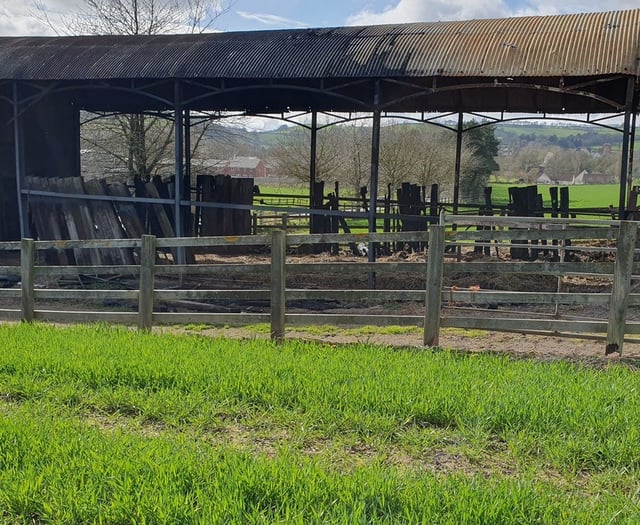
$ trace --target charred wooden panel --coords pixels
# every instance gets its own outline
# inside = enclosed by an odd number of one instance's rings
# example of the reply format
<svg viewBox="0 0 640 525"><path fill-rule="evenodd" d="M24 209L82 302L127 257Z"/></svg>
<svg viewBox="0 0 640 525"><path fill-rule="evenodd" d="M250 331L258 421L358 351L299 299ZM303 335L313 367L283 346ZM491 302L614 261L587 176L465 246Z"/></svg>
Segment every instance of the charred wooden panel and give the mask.
<svg viewBox="0 0 640 525"><path fill-rule="evenodd" d="M29 175L53 177L80 177L80 138L79 112L66 98L60 95L45 97L45 98L24 113L24 141L25 173Z"/></svg>
<svg viewBox="0 0 640 525"><path fill-rule="evenodd" d="M197 179L197 198L199 202L209 203L252 205L253 200L253 194L254 178L234 178L224 175L200 175ZM251 233L251 211L247 209L242 209L207 207L201 207L196 214L198 231L201 236L235 235L247 235Z"/></svg>

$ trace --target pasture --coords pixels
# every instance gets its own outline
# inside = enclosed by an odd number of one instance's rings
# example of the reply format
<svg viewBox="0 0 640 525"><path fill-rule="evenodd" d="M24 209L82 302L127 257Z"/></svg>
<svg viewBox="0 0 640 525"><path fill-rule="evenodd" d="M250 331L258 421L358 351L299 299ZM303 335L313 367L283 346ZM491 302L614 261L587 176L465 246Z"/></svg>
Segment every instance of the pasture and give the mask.
<svg viewBox="0 0 640 525"><path fill-rule="evenodd" d="M619 184L593 184L589 185L569 185L569 203L570 211L583 218L606 219L611 219L610 206L616 211L619 204ZM301 185L296 187L283 185L279 186L272 186L260 185L262 196L256 196L255 203L276 206L305 206L308 202L308 189ZM494 181L488 184L492 189L492 204L497 207L504 208L509 204L509 188L529 185L512 182L500 182ZM347 218L347 222L352 231L367 231L367 219ZM544 207L551 209L550 186L539 184L538 193L542 195ZM308 224L306 220L302 220L293 214L288 221L289 229ZM259 214L261 226L265 224L264 218L269 218L278 223L277 218L281 219L281 215L271 213ZM480 204L477 202L468 206L461 206L465 213L477 213ZM346 201L341 204L344 208L352 211L359 209L357 201ZM341 198L355 197L346 186L341 192ZM384 224L382 218L378 222L378 231L384 231ZM451 210L451 203L443 202L444 209Z"/></svg>
<svg viewBox="0 0 640 525"><path fill-rule="evenodd" d="M599 184L597 185L573 185L569 186L569 194L570 206L572 209L581 208L606 208L610 205L617 207L619 198L619 185L615 184ZM522 185L511 183L491 183L492 191L492 199L495 205L507 205L509 201L508 187L522 186ZM542 195L545 206L550 207L550 200L549 187L542 185L538 185L538 192Z"/></svg>
<svg viewBox="0 0 640 525"><path fill-rule="evenodd" d="M444 350L422 351L365 345L333 346L291 340L279 346L262 340L237 340L140 332L103 325L89 325L61 328L36 324L0 324L0 411L0 523L381 523L521 524L526 523L637 523L640 519L638 484L640 480L640 403L638 370L616 364L602 368L567 362L542 362Z"/></svg>

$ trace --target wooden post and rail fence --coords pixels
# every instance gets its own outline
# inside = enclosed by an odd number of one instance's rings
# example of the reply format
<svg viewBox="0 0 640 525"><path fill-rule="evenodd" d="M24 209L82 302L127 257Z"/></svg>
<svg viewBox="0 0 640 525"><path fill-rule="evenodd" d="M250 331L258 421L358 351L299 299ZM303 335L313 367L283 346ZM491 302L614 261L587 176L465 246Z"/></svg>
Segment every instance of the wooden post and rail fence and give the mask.
<svg viewBox="0 0 640 525"><path fill-rule="evenodd" d="M636 341L640 326L629 314L640 304L640 294L633 293L633 276L640 276L640 266L635 260L638 223L627 221L580 221L565 219L451 216L421 232L349 234L289 234L280 230L264 235L233 237L165 238L144 235L141 239L124 239L76 241L35 241L30 239L0 243L0 251L20 251L20 266L0 266L0 273L20 281L19 288L0 288L0 300L13 301L13 308L0 308L0 319L11 320L61 322L110 322L136 324L142 330L149 330L156 324L204 323L220 325L242 325L269 323L274 341L284 340L287 326L321 324L348 326L367 325L422 326L424 346L437 346L442 327L601 339L606 345L606 352L621 352L625 341ZM296 260L290 253L294 247L316 243L347 245L354 242L374 246L381 243L417 243L426 248L426 261L379 260L374 262L353 258L346 262ZM330 285L332 275L406 275L406 283L424 282L421 288L392 289L342 288L287 288L287 276L315 272L325 275ZM541 279L558 278L557 291L517 291L443 286L444 279L456 274L535 275ZM225 262L185 264L159 263L159 252L193 248L205 251L240 246L270 248L270 260L261 262ZM41 264L47 251L129 249L139 264L108 266L58 266ZM161 279L205 278L247 274L270 276L270 285L259 289L197 288L158 289L156 283ZM160 302L180 301L261 301L270 305L265 313L168 312L156 309ZM294 301L340 301L384 304L388 313L377 315L314 313L288 313L287 302ZM72 289L50 286L55 279L77 279L83 276L100 276L103 282L122 275L137 277L138 289ZM460 252L486 246L504 254L515 246L536 255L544 249L553 253L545 260L513 261L507 257L460 260ZM560 283L565 276L578 276L612 282L606 292L586 293L563 292ZM515 315L502 314L494 306L514 304L555 308L553 315L533 316L520 309ZM557 307L564 305L598 307L606 314L599 318L562 316ZM424 305L424 315L396 315L394 305L408 301ZM42 309L37 306L40 301L80 301L80 308ZM88 308L90 302L129 305L129 311ZM456 315L459 303L474 310ZM591 254L590 260L578 259L578 253ZM457 224L453 230L446 223Z"/></svg>

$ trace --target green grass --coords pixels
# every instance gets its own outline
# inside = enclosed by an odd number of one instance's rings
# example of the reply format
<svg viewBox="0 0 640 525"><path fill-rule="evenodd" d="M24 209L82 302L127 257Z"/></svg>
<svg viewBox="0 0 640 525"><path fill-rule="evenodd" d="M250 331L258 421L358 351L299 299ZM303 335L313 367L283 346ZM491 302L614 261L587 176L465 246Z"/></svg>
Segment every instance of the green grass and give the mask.
<svg viewBox="0 0 640 525"><path fill-rule="evenodd" d="M596 208L606 208L611 205L617 210L619 198L619 184L604 184L600 185L581 185L569 186L570 209ZM509 203L508 188L515 186L527 186L522 184L498 182L491 182L492 192L492 201L494 205L505 205ZM295 195L303 195L308 193L308 189L298 188L289 188L284 187L261 187L261 192L281 195L283 197ZM357 231L367 230L367 219L348 219L348 223L352 230ZM538 192L542 195L544 206L551 207L549 187L542 185L538 185ZM384 222L380 219L377 230L382 231ZM611 218L607 214L601 218ZM300 205L305 204L300 201Z"/></svg>
<svg viewBox="0 0 640 525"><path fill-rule="evenodd" d="M335 335L353 336L410 334L419 335L423 334L423 328L415 326L400 326L396 325L384 326L373 326L369 325L354 327L340 327L332 325L309 325L305 326L292 326L287 328L287 332L291 334L295 337L296 334L307 334L321 337ZM446 334L463 334L467 337L474 337L486 335L488 332L483 330L463 329L445 327L441 329L441 333ZM248 333L259 334L263 335L271 333L271 328L269 324L265 323L244 326L243 329ZM181 326L182 329L192 332L201 332L210 329L212 325L202 324L188 325Z"/></svg>
<svg viewBox="0 0 640 525"><path fill-rule="evenodd" d="M243 341L138 333L102 325L67 328L23 324L0 326L0 523L449 523L453 524L592 523L637 523L640 519L640 382L637 371L620 366L599 369L563 362L545 363L499 356L459 354L449 351L400 350L366 345L332 346L292 341L280 346L263 341Z"/></svg>
<svg viewBox="0 0 640 525"><path fill-rule="evenodd" d="M529 125L522 123L517 124L503 123L498 125L498 129L506 133L517 135L530 134L534 134L538 136L546 137L555 135L560 138L576 135L596 134L608 142L613 143L619 142L621 138L621 133L617 131L600 128L593 126L587 126L583 124L570 125L566 124L558 125L550 125L542 123L534 123Z"/></svg>
<svg viewBox="0 0 640 525"><path fill-rule="evenodd" d="M292 196L300 196L304 195L308 196L309 192L308 184L300 183L296 185L287 184L273 185L260 184L258 180L257 183L260 189L260 195L268 194L269 195Z"/></svg>
<svg viewBox="0 0 640 525"><path fill-rule="evenodd" d="M350 328L331 325L309 325L305 326L289 327L288 331L292 333L302 333L321 336L326 335L335 335L339 334L352 336L365 335L384 335L405 334L409 333L418 334L422 333L422 328L409 326L363 326ZM265 323L250 325L243 328L249 332L260 334L270 334L271 328L269 324ZM199 325L194 327L187 326L186 329L192 331L201 331L211 327L208 325Z"/></svg>
<svg viewBox="0 0 640 525"><path fill-rule="evenodd" d="M619 185L615 184L604 184L602 185L581 185L569 186L569 194L570 208L605 208L612 204L617 209L619 197ZM527 186L513 183L492 183L492 200L495 205L509 203L508 188L515 186ZM543 185L538 185L538 193L542 194L544 205L550 207L551 203L550 199L549 188Z"/></svg>

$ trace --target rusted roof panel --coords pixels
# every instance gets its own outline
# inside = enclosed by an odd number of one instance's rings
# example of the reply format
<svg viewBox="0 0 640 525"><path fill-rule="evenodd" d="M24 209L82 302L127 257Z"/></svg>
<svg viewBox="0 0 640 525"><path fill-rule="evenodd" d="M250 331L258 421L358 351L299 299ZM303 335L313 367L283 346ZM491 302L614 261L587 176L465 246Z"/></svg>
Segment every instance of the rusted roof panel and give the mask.
<svg viewBox="0 0 640 525"><path fill-rule="evenodd" d="M640 24L640 9L623 11L549 16L355 27L249 32L237 32L195 35L48 37L0 37L0 79L62 80L160 78L235 78L239 79L322 78L497 77L537 77L592 76L619 74L638 75Z"/></svg>

